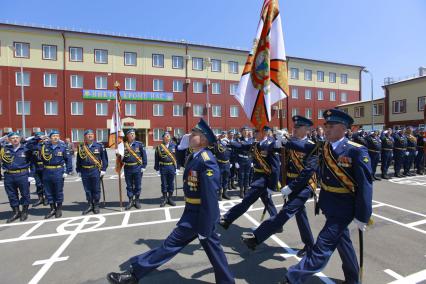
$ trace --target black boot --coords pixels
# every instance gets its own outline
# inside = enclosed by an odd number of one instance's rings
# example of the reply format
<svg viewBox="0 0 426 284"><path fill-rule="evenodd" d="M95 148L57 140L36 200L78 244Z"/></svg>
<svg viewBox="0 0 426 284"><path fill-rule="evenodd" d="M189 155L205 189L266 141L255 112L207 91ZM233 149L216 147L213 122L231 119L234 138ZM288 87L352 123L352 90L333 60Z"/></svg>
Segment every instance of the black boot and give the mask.
<svg viewBox="0 0 426 284"><path fill-rule="evenodd" d="M89 201L88 204L87 210L86 208L82 213L83 215L87 215L88 213L92 212L93 208L93 205L91 201Z"/></svg>
<svg viewBox="0 0 426 284"><path fill-rule="evenodd" d="M12 209L13 215L5 222L10 223L20 218L21 217L21 213L19 209L19 206L15 207L12 207Z"/></svg>
<svg viewBox="0 0 426 284"><path fill-rule="evenodd" d="M129 210L133 207L134 203L133 197L128 199L130 200L129 201L125 208L125 210Z"/></svg>
<svg viewBox="0 0 426 284"><path fill-rule="evenodd" d="M244 188L242 187L240 187L239 197L242 198L244 198Z"/></svg>
<svg viewBox="0 0 426 284"><path fill-rule="evenodd" d="M227 193L228 189L226 188L223 189L222 197L223 199L230 200L231 199L229 195Z"/></svg>
<svg viewBox="0 0 426 284"><path fill-rule="evenodd" d="M107 279L109 283L114 284L137 284L138 282L138 280L131 270L129 270L121 273L117 273L113 272L107 274Z"/></svg>
<svg viewBox="0 0 426 284"><path fill-rule="evenodd" d="M232 190L233 188L234 190L238 188L237 187L234 180L231 180L230 186Z"/></svg>
<svg viewBox="0 0 426 284"><path fill-rule="evenodd" d="M223 189L220 189L218 195L218 201L222 201L222 199Z"/></svg>
<svg viewBox="0 0 426 284"><path fill-rule="evenodd" d="M164 207L167 203L168 199L167 201L167 193L165 192L161 193L163 194L162 200L160 204L160 207Z"/></svg>
<svg viewBox="0 0 426 284"><path fill-rule="evenodd" d="M223 227L226 231L232 223L228 222L224 217L221 217L220 220L219 225Z"/></svg>
<svg viewBox="0 0 426 284"><path fill-rule="evenodd" d="M98 202L94 202L93 207L93 213L95 214L99 214L100 212L99 202L97 201Z"/></svg>
<svg viewBox="0 0 426 284"><path fill-rule="evenodd" d="M302 258L306 255L307 251L307 247L305 246L300 250L298 251L296 255L298 256L296 257Z"/></svg>
<svg viewBox="0 0 426 284"><path fill-rule="evenodd" d="M244 196L247 194L248 188L249 187L244 187Z"/></svg>
<svg viewBox="0 0 426 284"><path fill-rule="evenodd" d="M27 220L28 216L28 209L29 205L23 205L23 209L20 217L20 221L23 221Z"/></svg>
<svg viewBox="0 0 426 284"><path fill-rule="evenodd" d="M257 243L256 238L254 234L250 232L245 232L241 235L241 239L242 241L249 249L254 250L256 249Z"/></svg>
<svg viewBox="0 0 426 284"><path fill-rule="evenodd" d="M32 205L32 207L36 207L44 203L44 199L43 194L39 194L38 196L38 200Z"/></svg>
<svg viewBox="0 0 426 284"><path fill-rule="evenodd" d="M55 216L56 210L56 205L53 203L54 204L50 204L50 209L51 209L49 213L45 216L45 219L48 219L54 216Z"/></svg>
<svg viewBox="0 0 426 284"><path fill-rule="evenodd" d="M44 196L43 199L43 206L47 206L48 205L48 201L46 196Z"/></svg>
<svg viewBox="0 0 426 284"><path fill-rule="evenodd" d="M136 209L141 209L140 198L139 200L140 196L141 195L137 195L135 196L134 205Z"/></svg>
<svg viewBox="0 0 426 284"><path fill-rule="evenodd" d="M57 203L56 207L55 218L59 218L62 217L62 203Z"/></svg>
<svg viewBox="0 0 426 284"><path fill-rule="evenodd" d="M168 192L168 194L167 203L171 206L176 206L176 203L172 200L173 192Z"/></svg>

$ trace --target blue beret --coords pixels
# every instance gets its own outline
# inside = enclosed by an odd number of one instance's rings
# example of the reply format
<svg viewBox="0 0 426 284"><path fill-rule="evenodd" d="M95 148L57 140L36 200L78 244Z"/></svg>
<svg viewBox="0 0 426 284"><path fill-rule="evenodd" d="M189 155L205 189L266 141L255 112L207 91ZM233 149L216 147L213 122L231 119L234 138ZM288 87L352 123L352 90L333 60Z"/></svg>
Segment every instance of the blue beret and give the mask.
<svg viewBox="0 0 426 284"><path fill-rule="evenodd" d="M167 135L169 135L171 134L167 131L165 131L162 136L163 138Z"/></svg>
<svg viewBox="0 0 426 284"><path fill-rule="evenodd" d="M241 129L241 131L246 130L250 130L250 128L246 125L244 125Z"/></svg>
<svg viewBox="0 0 426 284"><path fill-rule="evenodd" d="M35 132L34 135L37 136L42 136L46 133L42 132L38 131L40 132Z"/></svg>
<svg viewBox="0 0 426 284"><path fill-rule="evenodd" d="M86 131L85 129L84 135L91 134L95 133L94 132L92 129L87 129Z"/></svg>
<svg viewBox="0 0 426 284"><path fill-rule="evenodd" d="M226 131L222 131L221 134L222 135L226 135L228 133Z"/></svg>
<svg viewBox="0 0 426 284"><path fill-rule="evenodd" d="M16 132L11 132L9 133L8 133L7 137L9 138L14 136L18 136L19 138L20 134Z"/></svg>
<svg viewBox="0 0 426 284"><path fill-rule="evenodd" d="M129 129L124 133L127 135L131 133L135 133L135 129Z"/></svg>
<svg viewBox="0 0 426 284"><path fill-rule="evenodd" d="M263 131L271 131L272 129L268 126L264 126L263 129Z"/></svg>
<svg viewBox="0 0 426 284"><path fill-rule="evenodd" d="M207 139L211 144L215 142L216 140L216 136L206 122L201 118L197 125L191 130L195 131L199 131L205 135Z"/></svg>
<svg viewBox="0 0 426 284"><path fill-rule="evenodd" d="M58 135L61 133L57 130L53 130L49 133L49 137L52 137L50 136L57 134Z"/></svg>
<svg viewBox="0 0 426 284"><path fill-rule="evenodd" d="M337 109L328 109L330 110L326 110L323 114L324 120L325 118L326 123L330 122L339 123L346 125L349 128L354 122L353 118L345 112L341 110Z"/></svg>
<svg viewBox="0 0 426 284"><path fill-rule="evenodd" d="M304 117L299 115L296 115L292 117L293 123L294 121L294 126L307 126L309 127L313 125L313 122L310 120Z"/></svg>
<svg viewBox="0 0 426 284"><path fill-rule="evenodd" d="M235 131L233 130L228 130L227 133L230 134L235 134Z"/></svg>

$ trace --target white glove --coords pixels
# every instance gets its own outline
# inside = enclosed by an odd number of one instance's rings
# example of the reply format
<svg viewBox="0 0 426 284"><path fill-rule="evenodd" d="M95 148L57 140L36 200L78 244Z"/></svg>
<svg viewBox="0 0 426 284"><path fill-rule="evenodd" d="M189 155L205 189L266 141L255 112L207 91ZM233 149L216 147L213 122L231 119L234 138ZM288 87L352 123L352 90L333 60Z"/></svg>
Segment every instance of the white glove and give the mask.
<svg viewBox="0 0 426 284"><path fill-rule="evenodd" d="M36 180L32 177L28 177L28 182L30 183Z"/></svg>
<svg viewBox="0 0 426 284"><path fill-rule="evenodd" d="M63 173L62 177L65 178L69 175L65 173Z"/></svg>
<svg viewBox="0 0 426 284"><path fill-rule="evenodd" d="M230 168L234 167L233 166L232 162L231 164L230 162Z"/></svg>
<svg viewBox="0 0 426 284"><path fill-rule="evenodd" d="M207 238L199 234L198 235L199 240L203 240Z"/></svg>
<svg viewBox="0 0 426 284"><path fill-rule="evenodd" d="M100 174L101 178L102 177L107 173L105 171L101 171Z"/></svg>
<svg viewBox="0 0 426 284"><path fill-rule="evenodd" d="M409 156L409 152L408 151L404 153L406 154L404 155Z"/></svg>
<svg viewBox="0 0 426 284"><path fill-rule="evenodd" d="M141 168L141 173L145 172L146 169L145 168Z"/></svg>
<svg viewBox="0 0 426 284"><path fill-rule="evenodd" d="M81 177L81 172L79 172L77 173L78 177Z"/></svg>
<svg viewBox="0 0 426 284"><path fill-rule="evenodd" d="M180 173L179 169L176 169L175 174L177 175L181 174Z"/></svg>
<svg viewBox="0 0 426 284"><path fill-rule="evenodd" d="M276 192L271 189L267 188L268 195L271 195L275 193Z"/></svg>
<svg viewBox="0 0 426 284"><path fill-rule="evenodd" d="M235 163L236 170L237 169L241 168L240 167L238 163Z"/></svg>
<svg viewBox="0 0 426 284"><path fill-rule="evenodd" d="M160 171L157 171L157 176L161 176Z"/></svg>
<svg viewBox="0 0 426 284"><path fill-rule="evenodd" d="M289 195L293 192L292 191L288 185L282 188L281 189L281 193L284 199Z"/></svg>
<svg viewBox="0 0 426 284"><path fill-rule="evenodd" d="M189 140L190 134L185 134L182 138L180 143L177 148L179 149L177 150L184 150L188 148L189 148Z"/></svg>
<svg viewBox="0 0 426 284"><path fill-rule="evenodd" d="M252 168L254 166L252 162L251 165Z"/></svg>
<svg viewBox="0 0 426 284"><path fill-rule="evenodd" d="M416 151L415 153L416 157L418 155L418 151Z"/></svg>
<svg viewBox="0 0 426 284"><path fill-rule="evenodd" d="M360 221L355 218L354 220L353 220L356 225L360 231L364 231L362 232L366 231L367 223L364 223Z"/></svg>

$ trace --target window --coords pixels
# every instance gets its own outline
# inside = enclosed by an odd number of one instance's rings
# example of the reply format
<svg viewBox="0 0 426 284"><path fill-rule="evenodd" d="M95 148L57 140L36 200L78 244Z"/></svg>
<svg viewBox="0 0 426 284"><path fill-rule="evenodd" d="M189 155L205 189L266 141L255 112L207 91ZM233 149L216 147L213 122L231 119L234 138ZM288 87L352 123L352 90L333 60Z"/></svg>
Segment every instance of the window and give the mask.
<svg viewBox="0 0 426 284"><path fill-rule="evenodd" d="M107 77L103 76L96 76L95 79L95 88L98 89L107 89Z"/></svg>
<svg viewBox="0 0 426 284"><path fill-rule="evenodd" d="M228 63L229 73L237 74L239 73L238 68L238 62L233 61L229 61Z"/></svg>
<svg viewBox="0 0 426 284"><path fill-rule="evenodd" d="M341 93L341 102L347 102L348 98L347 93Z"/></svg>
<svg viewBox="0 0 426 284"><path fill-rule="evenodd" d="M342 111L348 114L348 108L341 108Z"/></svg>
<svg viewBox="0 0 426 284"><path fill-rule="evenodd" d="M133 52L124 52L124 65L127 66L136 66L137 64L137 53Z"/></svg>
<svg viewBox="0 0 426 284"><path fill-rule="evenodd" d="M222 111L221 111L222 109L220 105L213 105L212 108L212 116L215 117L221 117L222 115Z"/></svg>
<svg viewBox="0 0 426 284"><path fill-rule="evenodd" d="M183 69L183 56L172 56L172 68L175 69Z"/></svg>
<svg viewBox="0 0 426 284"><path fill-rule="evenodd" d="M14 45L14 55L15 57L24 58L29 58L30 56L30 45L29 43L15 42Z"/></svg>
<svg viewBox="0 0 426 284"><path fill-rule="evenodd" d="M162 139L162 138L164 131L163 129L156 128L154 129L153 130L153 140L156 141L161 141Z"/></svg>
<svg viewBox="0 0 426 284"><path fill-rule="evenodd" d="M57 74L51 73L44 73L44 87L57 87Z"/></svg>
<svg viewBox="0 0 426 284"><path fill-rule="evenodd" d="M69 56L70 56L69 60L75 62L82 62L83 60L83 48L79 47L70 47L69 50Z"/></svg>
<svg viewBox="0 0 426 284"><path fill-rule="evenodd" d="M173 116L183 116L183 105L173 105Z"/></svg>
<svg viewBox="0 0 426 284"><path fill-rule="evenodd" d="M341 79L341 84L347 84L348 80L348 75L346 74L342 74L340 75Z"/></svg>
<svg viewBox="0 0 426 284"><path fill-rule="evenodd" d="M336 83L336 73L332 72L329 72L329 82L332 83Z"/></svg>
<svg viewBox="0 0 426 284"><path fill-rule="evenodd" d="M125 115L128 116L136 116L136 104L134 103L126 103L125 106Z"/></svg>
<svg viewBox="0 0 426 284"><path fill-rule="evenodd" d="M298 99L298 89L296 88L292 88L291 91L291 97L294 99Z"/></svg>
<svg viewBox="0 0 426 284"><path fill-rule="evenodd" d="M422 97L418 97L418 111L424 111L424 107L426 103L426 97L424 96Z"/></svg>
<svg viewBox="0 0 426 284"><path fill-rule="evenodd" d="M231 84L230 85L230 95L236 95L237 93L238 87L238 83L233 83Z"/></svg>
<svg viewBox="0 0 426 284"><path fill-rule="evenodd" d="M377 104L373 104L373 115L376 116L380 116L384 114L384 105L381 103Z"/></svg>
<svg viewBox="0 0 426 284"><path fill-rule="evenodd" d="M324 82L324 72L322 71L317 71L317 81L320 82Z"/></svg>
<svg viewBox="0 0 426 284"><path fill-rule="evenodd" d="M58 103L55 101L45 101L44 104L44 114L47 115L58 115Z"/></svg>
<svg viewBox="0 0 426 284"><path fill-rule="evenodd" d="M71 102L71 115L83 115L84 113L84 109L83 102Z"/></svg>
<svg viewBox="0 0 426 284"><path fill-rule="evenodd" d="M305 100L311 100L312 98L312 90L310 89L305 89Z"/></svg>
<svg viewBox="0 0 426 284"><path fill-rule="evenodd" d="M395 114L400 113L405 113L406 111L406 100L397 100L392 102L393 109L393 113Z"/></svg>
<svg viewBox="0 0 426 284"><path fill-rule="evenodd" d="M193 70L197 70L199 71L203 70L203 58L198 58L194 57L192 60L192 68Z"/></svg>
<svg viewBox="0 0 426 284"><path fill-rule="evenodd" d="M203 83L199 81L194 81L193 84L193 93L203 93Z"/></svg>
<svg viewBox="0 0 426 284"><path fill-rule="evenodd" d="M318 119L323 119L323 117L324 109L318 109Z"/></svg>
<svg viewBox="0 0 426 284"><path fill-rule="evenodd" d="M108 129L97 129L96 132L96 141L99 142L108 142Z"/></svg>
<svg viewBox="0 0 426 284"><path fill-rule="evenodd" d="M153 91L164 91L164 81L160 79L154 79L153 82Z"/></svg>
<svg viewBox="0 0 426 284"><path fill-rule="evenodd" d="M230 117L239 117L239 107L237 106L230 106Z"/></svg>
<svg viewBox="0 0 426 284"><path fill-rule="evenodd" d="M293 108L292 111L292 117L296 115L298 115L299 111L298 108Z"/></svg>
<svg viewBox="0 0 426 284"><path fill-rule="evenodd" d="M57 60L57 46L53 45L42 45L42 51L43 49L42 58L44 60Z"/></svg>
<svg viewBox="0 0 426 284"><path fill-rule="evenodd" d="M153 116L164 116L164 108L163 104L153 104Z"/></svg>
<svg viewBox="0 0 426 284"><path fill-rule="evenodd" d="M24 115L30 115L31 111L31 102L27 101L24 101ZM22 115L22 101L17 101L16 104L16 114L18 115Z"/></svg>
<svg viewBox="0 0 426 284"><path fill-rule="evenodd" d="M317 100L321 101L324 100L324 94L323 90L318 90L317 93Z"/></svg>
<svg viewBox="0 0 426 284"><path fill-rule="evenodd" d="M164 68L164 55L162 54L152 54L152 66L155 67L160 68Z"/></svg>
<svg viewBox="0 0 426 284"><path fill-rule="evenodd" d="M182 137L184 134L184 132L183 128L174 128L174 136L177 137Z"/></svg>
<svg viewBox="0 0 426 284"><path fill-rule="evenodd" d="M107 116L108 114L108 104L106 103L96 103L96 115L99 116Z"/></svg>
<svg viewBox="0 0 426 284"><path fill-rule="evenodd" d="M71 75L70 78L71 82L70 85L71 83L71 88L83 88L83 76L77 75Z"/></svg>
<svg viewBox="0 0 426 284"><path fill-rule="evenodd" d="M216 59L212 59L211 62L211 71L214 72L221 72L221 60Z"/></svg>
<svg viewBox="0 0 426 284"><path fill-rule="evenodd" d="M290 78L293 79L298 80L299 78L299 69L297 68L290 68Z"/></svg>
<svg viewBox="0 0 426 284"><path fill-rule="evenodd" d="M23 72L23 85L26 86L30 86L30 74L27 72ZM15 72L16 84L16 86L21 86L22 84L22 73L20 72Z"/></svg>
<svg viewBox="0 0 426 284"><path fill-rule="evenodd" d="M181 80L173 80L173 92L183 92L183 81Z"/></svg>
<svg viewBox="0 0 426 284"><path fill-rule="evenodd" d="M125 78L125 90L131 91L135 91L136 89L136 78Z"/></svg>
<svg viewBox="0 0 426 284"><path fill-rule="evenodd" d="M199 117L203 116L203 113L204 109L203 105L198 104L194 104L193 107L193 116L195 117Z"/></svg>
<svg viewBox="0 0 426 284"><path fill-rule="evenodd" d="M72 129L71 137L71 141L74 142L83 142L84 140L84 130L82 129Z"/></svg>
<svg viewBox="0 0 426 284"><path fill-rule="evenodd" d="M221 84L219 82L215 82L211 84L212 88L212 94L221 94Z"/></svg>
<svg viewBox="0 0 426 284"><path fill-rule="evenodd" d="M336 101L336 92L334 91L330 91L329 95L330 97L330 101Z"/></svg>
<svg viewBox="0 0 426 284"><path fill-rule="evenodd" d="M108 52L107 50L99 49L95 49L94 52L95 59L95 63L100 64L107 64L108 62Z"/></svg>
<svg viewBox="0 0 426 284"><path fill-rule="evenodd" d="M312 70L305 69L304 72L304 79L307 81L311 81L312 79Z"/></svg>
<svg viewBox="0 0 426 284"><path fill-rule="evenodd" d="M306 108L305 111L305 116L306 118L311 119L312 117L312 109L310 108Z"/></svg>
<svg viewBox="0 0 426 284"><path fill-rule="evenodd" d="M358 106L360 107L355 107L354 110L354 117L357 118L364 117L364 106Z"/></svg>

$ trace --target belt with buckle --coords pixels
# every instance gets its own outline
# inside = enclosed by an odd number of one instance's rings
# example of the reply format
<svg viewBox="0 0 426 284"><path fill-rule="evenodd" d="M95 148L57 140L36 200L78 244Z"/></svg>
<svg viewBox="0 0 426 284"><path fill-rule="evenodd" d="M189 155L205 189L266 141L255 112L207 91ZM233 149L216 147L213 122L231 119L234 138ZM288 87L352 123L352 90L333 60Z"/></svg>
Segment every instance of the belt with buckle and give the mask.
<svg viewBox="0 0 426 284"><path fill-rule="evenodd" d="M406 151L406 148L399 148L395 147L394 149L405 151Z"/></svg>
<svg viewBox="0 0 426 284"><path fill-rule="evenodd" d="M353 193L346 188L342 187L337 187L329 186L321 182L321 188L325 190L326 191L335 193L344 194L348 194Z"/></svg>
<svg viewBox="0 0 426 284"><path fill-rule="evenodd" d="M393 149L386 148L382 148L382 150L389 151L393 151Z"/></svg>
<svg viewBox="0 0 426 284"><path fill-rule="evenodd" d="M416 147L407 147L407 149L414 150L416 150Z"/></svg>
<svg viewBox="0 0 426 284"><path fill-rule="evenodd" d="M95 168L95 165L90 165L92 166L82 166L82 168L86 169L90 169Z"/></svg>
<svg viewBox="0 0 426 284"><path fill-rule="evenodd" d="M21 173L28 172L28 169L20 169L16 170L7 170L6 173L11 174L16 174Z"/></svg>
<svg viewBox="0 0 426 284"><path fill-rule="evenodd" d="M174 165L174 163L172 162L159 162L160 165Z"/></svg>
<svg viewBox="0 0 426 284"><path fill-rule="evenodd" d="M229 159L228 161L224 160L217 159L218 162L224 164L225 164L229 163Z"/></svg>
<svg viewBox="0 0 426 284"><path fill-rule="evenodd" d="M287 177L292 178L296 178L300 175L297 173L292 173L288 172L287 175Z"/></svg>
<svg viewBox="0 0 426 284"><path fill-rule="evenodd" d="M45 166L44 167L44 168L49 169L58 169L63 167L63 165L47 165Z"/></svg>
<svg viewBox="0 0 426 284"><path fill-rule="evenodd" d="M136 162L132 163L124 163L125 166L134 166L139 164Z"/></svg>
<svg viewBox="0 0 426 284"><path fill-rule="evenodd" d="M254 172L257 173L264 173L266 172L262 169L258 168L254 168Z"/></svg>
<svg viewBox="0 0 426 284"><path fill-rule="evenodd" d="M193 205L200 205L201 203L201 199L197 198L191 198L185 197L185 202Z"/></svg>
<svg viewBox="0 0 426 284"><path fill-rule="evenodd" d="M249 157L250 156L238 154L238 157L243 158L244 158L248 159Z"/></svg>
<svg viewBox="0 0 426 284"><path fill-rule="evenodd" d="M369 152L378 153L380 153L380 151L368 149Z"/></svg>

